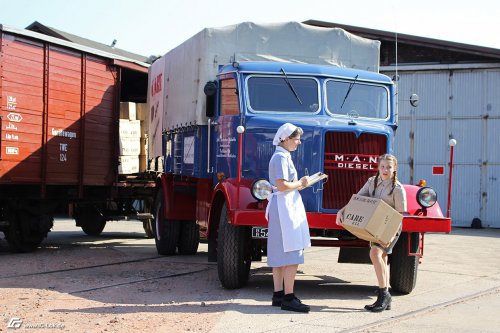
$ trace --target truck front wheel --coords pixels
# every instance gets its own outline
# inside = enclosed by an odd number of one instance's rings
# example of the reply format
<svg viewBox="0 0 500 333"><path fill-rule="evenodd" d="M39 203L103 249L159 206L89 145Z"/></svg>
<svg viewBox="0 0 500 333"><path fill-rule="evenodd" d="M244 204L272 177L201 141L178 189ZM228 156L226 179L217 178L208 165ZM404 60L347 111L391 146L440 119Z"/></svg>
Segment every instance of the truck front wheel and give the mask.
<svg viewBox="0 0 500 333"><path fill-rule="evenodd" d="M249 277L251 261L251 246L250 248L251 237L250 230L246 227L236 226L230 225L227 216L227 203L224 203L221 211L218 232L217 258L218 276L224 288L229 289L234 289L243 287L247 282Z"/></svg>
<svg viewBox="0 0 500 333"><path fill-rule="evenodd" d="M164 215L164 196L161 188L157 195L155 200L154 211L154 216L155 242L158 254L165 255L171 255L175 254L179 239L180 229L179 221L173 220L167 220Z"/></svg>
<svg viewBox="0 0 500 333"><path fill-rule="evenodd" d="M416 284L419 260L418 256L408 256L408 238L410 237L411 241L410 250L413 254L418 251L419 243L419 233L408 233L404 232L400 237L393 250L390 260L390 284L393 290L405 294L409 294L414 288Z"/></svg>

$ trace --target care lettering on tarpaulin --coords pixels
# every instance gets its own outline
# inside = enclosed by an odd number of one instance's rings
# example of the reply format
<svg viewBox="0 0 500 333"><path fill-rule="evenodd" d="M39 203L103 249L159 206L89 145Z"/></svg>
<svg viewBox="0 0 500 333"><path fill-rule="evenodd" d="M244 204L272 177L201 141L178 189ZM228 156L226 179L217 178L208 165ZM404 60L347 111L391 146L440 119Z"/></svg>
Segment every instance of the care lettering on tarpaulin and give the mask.
<svg viewBox="0 0 500 333"><path fill-rule="evenodd" d="M236 142L236 138L234 137L229 137L225 138L217 138L217 143L219 148L218 152L217 157L224 158L236 158L236 155L231 153L231 147L230 147L232 142Z"/></svg>

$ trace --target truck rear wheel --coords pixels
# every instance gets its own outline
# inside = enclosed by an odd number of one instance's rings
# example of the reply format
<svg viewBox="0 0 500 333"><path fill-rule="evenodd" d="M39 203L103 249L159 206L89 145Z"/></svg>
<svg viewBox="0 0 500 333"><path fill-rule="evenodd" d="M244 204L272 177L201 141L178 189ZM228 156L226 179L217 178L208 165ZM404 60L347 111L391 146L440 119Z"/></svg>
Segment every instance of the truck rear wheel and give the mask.
<svg viewBox="0 0 500 333"><path fill-rule="evenodd" d="M152 238L155 236L153 224L154 222L152 219L142 220L143 224L143 228L145 232L146 238Z"/></svg>
<svg viewBox="0 0 500 333"><path fill-rule="evenodd" d="M53 224L53 217L48 215L33 215L27 212L21 211L16 214L11 214L10 224L5 234L6 239L11 250L15 252L30 252L36 250L43 240L45 239Z"/></svg>
<svg viewBox="0 0 500 333"><path fill-rule="evenodd" d="M103 216L97 207L93 205L83 205L78 208L77 213L75 217L77 227L80 226L85 233L90 236L99 236L104 229L107 221L105 216Z"/></svg>
<svg viewBox="0 0 500 333"><path fill-rule="evenodd" d="M251 235L248 227L234 226L229 223L227 216L227 203L224 203L221 211L218 232L217 257L218 276L223 287L227 289L234 289L243 287L247 282L249 277L251 262L251 247L250 249Z"/></svg>
<svg viewBox="0 0 500 333"><path fill-rule="evenodd" d="M414 288L416 284L419 260L418 256L408 256L408 237L411 237L411 246L410 250L413 254L418 251L419 243L419 232L415 233L403 233L393 249L390 260L390 284L393 290L405 294L409 294Z"/></svg>
<svg viewBox="0 0 500 333"><path fill-rule="evenodd" d="M185 254L187 255L196 253L198 248L200 238L199 233L199 225L194 221L182 221L180 227L180 236L179 240L178 249L180 254Z"/></svg>
<svg viewBox="0 0 500 333"><path fill-rule="evenodd" d="M154 224L155 223L154 219L152 219L148 218L148 219L142 221L143 223L143 228L145 232L147 238L151 238L155 237ZM153 204L151 198L146 198L148 199L144 199L143 208L143 209L142 213L151 213Z"/></svg>
<svg viewBox="0 0 500 333"><path fill-rule="evenodd" d="M158 254L165 255L171 255L175 254L179 239L180 229L179 221L173 220L169 220L165 219L164 214L164 198L163 193L160 188L155 200L154 210L155 224L154 222L155 231L155 242Z"/></svg>

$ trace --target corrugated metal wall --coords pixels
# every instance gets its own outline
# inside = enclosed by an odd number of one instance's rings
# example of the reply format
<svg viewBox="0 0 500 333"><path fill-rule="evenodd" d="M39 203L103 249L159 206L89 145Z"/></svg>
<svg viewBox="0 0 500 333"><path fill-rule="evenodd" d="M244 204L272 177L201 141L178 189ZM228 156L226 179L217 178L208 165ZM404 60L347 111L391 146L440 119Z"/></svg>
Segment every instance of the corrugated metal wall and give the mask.
<svg viewBox="0 0 500 333"><path fill-rule="evenodd" d="M420 179L427 179L427 184L435 188L438 193L438 199L444 214L446 214L449 171L448 166L450 154L449 139L454 138L458 142L455 148L451 213L454 226L470 226L473 218L480 218L484 227L500 228L500 118L500 65L476 65L472 64L441 67L415 66L410 70L399 69L399 126L396 137L395 152L400 162L399 176L404 182L415 183ZM420 102L417 108L411 107L408 100L412 93L419 94ZM432 175L433 166L445 166L445 175ZM395 72L387 70L382 72L392 77Z"/></svg>

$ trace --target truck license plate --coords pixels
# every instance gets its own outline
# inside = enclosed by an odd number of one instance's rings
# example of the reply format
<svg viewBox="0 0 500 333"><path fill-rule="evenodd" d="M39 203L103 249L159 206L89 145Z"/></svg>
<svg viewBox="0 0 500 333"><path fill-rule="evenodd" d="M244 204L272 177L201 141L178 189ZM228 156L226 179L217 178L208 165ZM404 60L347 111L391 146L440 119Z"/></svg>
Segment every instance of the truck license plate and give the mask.
<svg viewBox="0 0 500 333"><path fill-rule="evenodd" d="M252 238L265 238L269 237L267 236L268 232L268 228L262 227L252 227Z"/></svg>

